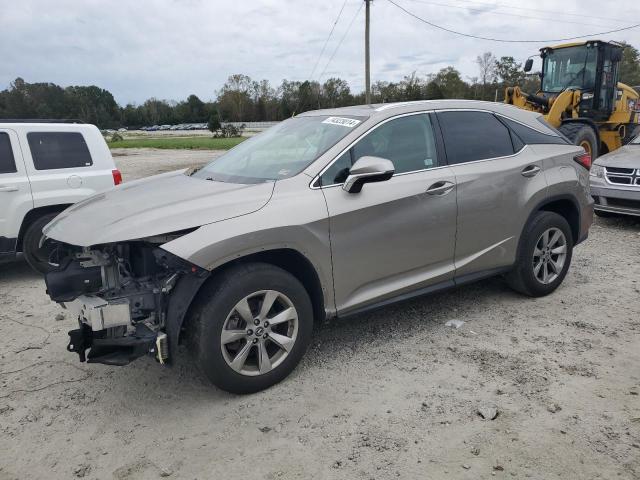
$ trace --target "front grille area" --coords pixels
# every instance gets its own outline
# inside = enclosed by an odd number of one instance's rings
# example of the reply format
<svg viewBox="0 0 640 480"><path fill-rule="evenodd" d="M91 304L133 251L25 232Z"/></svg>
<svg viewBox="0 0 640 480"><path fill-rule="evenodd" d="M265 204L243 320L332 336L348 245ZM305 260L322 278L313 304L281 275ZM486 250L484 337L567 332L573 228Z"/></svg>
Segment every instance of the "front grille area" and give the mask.
<svg viewBox="0 0 640 480"><path fill-rule="evenodd" d="M629 175L633 175L635 170L630 168L609 167L605 167L607 172L613 174Z"/></svg>
<svg viewBox="0 0 640 480"><path fill-rule="evenodd" d="M609 183L613 184L622 185L635 185L640 186L640 169L636 169L615 167L605 167L605 174L607 179Z"/></svg>
<svg viewBox="0 0 640 480"><path fill-rule="evenodd" d="M640 201L636 200L613 198L607 197L607 205L610 206L615 207L632 209L636 209L640 210Z"/></svg>

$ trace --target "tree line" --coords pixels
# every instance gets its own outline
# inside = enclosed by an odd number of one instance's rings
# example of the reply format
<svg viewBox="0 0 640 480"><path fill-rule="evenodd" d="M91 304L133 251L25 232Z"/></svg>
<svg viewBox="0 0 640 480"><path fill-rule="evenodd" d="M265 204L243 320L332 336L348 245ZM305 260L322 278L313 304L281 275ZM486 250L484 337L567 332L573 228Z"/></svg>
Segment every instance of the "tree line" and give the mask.
<svg viewBox="0 0 640 480"><path fill-rule="evenodd" d="M276 88L266 80L256 81L243 74L235 74L230 76L213 101L204 101L192 94L182 101L170 101L151 98L139 105L131 104L119 106L110 92L97 86L70 86L65 88L52 83L28 83L21 78L14 80L7 89L0 91L0 118L61 119L76 119L107 128L186 123L205 123L213 118L223 121L247 122L258 121L278 121L307 110L365 104L364 92L352 92L348 82L339 78L330 78L322 83L315 81L283 81ZM497 58L489 51L477 57L478 76L464 78L454 67L446 67L435 73L421 76L413 72L397 82L377 81L372 84L372 101L376 103L430 99L455 98L485 100L501 100L508 85L518 85L527 92L537 92L540 83L537 74L524 74L521 63L509 56ZM627 45L620 68L621 81L631 85L640 85L640 52L634 47Z"/></svg>

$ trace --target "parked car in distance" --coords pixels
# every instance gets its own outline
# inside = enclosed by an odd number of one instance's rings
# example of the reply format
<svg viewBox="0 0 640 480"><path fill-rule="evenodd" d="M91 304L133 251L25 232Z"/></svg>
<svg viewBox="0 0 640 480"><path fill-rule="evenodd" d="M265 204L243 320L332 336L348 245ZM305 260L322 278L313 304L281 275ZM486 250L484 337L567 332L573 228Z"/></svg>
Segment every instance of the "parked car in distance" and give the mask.
<svg viewBox="0 0 640 480"><path fill-rule="evenodd" d="M591 171L591 193L595 200L594 210L597 215L604 217L623 215L640 216L640 134L625 146L611 153L601 156L595 161Z"/></svg>
<svg viewBox="0 0 640 480"><path fill-rule="evenodd" d="M69 350L92 362L123 365L149 352L162 363L170 361L180 340L189 341L197 362L214 384L233 393L255 392L282 380L295 368L310 342L314 321L347 316L398 301L502 274L514 289L528 296L546 296L562 283L571 262L573 247L585 239L593 217L593 200L589 194L590 157L547 125L538 114L497 103L443 100L354 107L307 112L285 121L237 146L200 170L172 172L123 185L73 206L45 227L45 233L67 257L46 278L48 295L78 314L79 328L70 332Z"/></svg>
<svg viewBox="0 0 640 480"><path fill-rule="evenodd" d="M120 183L122 179L103 137L95 126L83 124L5 122L0 121L0 213L0 263L15 260L17 252L23 252L26 260L36 271L44 273L52 268L50 264L51 245L47 242L41 246L42 228L64 209L77 202Z"/></svg>

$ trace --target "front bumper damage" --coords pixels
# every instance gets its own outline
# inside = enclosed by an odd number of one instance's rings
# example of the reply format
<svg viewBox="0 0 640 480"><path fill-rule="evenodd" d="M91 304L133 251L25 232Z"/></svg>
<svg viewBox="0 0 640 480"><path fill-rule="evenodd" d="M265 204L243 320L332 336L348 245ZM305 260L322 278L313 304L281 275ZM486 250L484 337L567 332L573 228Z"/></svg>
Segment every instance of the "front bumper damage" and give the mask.
<svg viewBox="0 0 640 480"><path fill-rule="evenodd" d="M67 347L68 351L78 353L81 361L91 363L100 363L123 366L140 357L147 354L153 355L159 362L164 364L169 359L169 354L166 334L143 322L132 322L129 302L115 303L109 303L99 297L83 295L65 306L78 318L79 328L69 332L70 341ZM108 336L108 332L116 332L118 328L123 328L123 336Z"/></svg>
<svg viewBox="0 0 640 480"><path fill-rule="evenodd" d="M125 336L117 338L106 338L94 337L94 332L85 324L81 323L79 328L68 332L70 338L67 350L78 354L81 362L94 363L100 363L110 365L123 366L144 355L153 355L162 365L169 360L169 353L166 334L156 332L142 325L137 325L134 331Z"/></svg>
<svg viewBox="0 0 640 480"><path fill-rule="evenodd" d="M179 258L150 243L137 241L82 249L66 246L69 253L57 267L46 276L47 292L51 298L70 311L78 320L78 328L69 332L68 351L77 353L82 362L123 366L144 355L150 355L163 364L170 360L169 336L177 343L179 331L170 332L180 328L187 308L178 308L189 303L195 294L195 290L207 279L209 272Z"/></svg>

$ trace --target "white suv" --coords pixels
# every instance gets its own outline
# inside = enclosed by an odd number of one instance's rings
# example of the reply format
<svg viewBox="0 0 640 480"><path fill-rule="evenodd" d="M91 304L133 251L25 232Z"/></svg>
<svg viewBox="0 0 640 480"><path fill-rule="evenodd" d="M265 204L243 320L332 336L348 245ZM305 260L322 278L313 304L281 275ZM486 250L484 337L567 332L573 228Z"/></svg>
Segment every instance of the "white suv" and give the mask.
<svg viewBox="0 0 640 480"><path fill-rule="evenodd" d="M46 243L41 245L42 228L67 207L89 196L117 185L122 181L121 174L116 168L109 150L99 130L94 125L62 123L24 123L11 120L11 123L0 121L0 263L15 259L17 252L23 252L26 260L34 269L42 273L48 271L51 252Z"/></svg>

